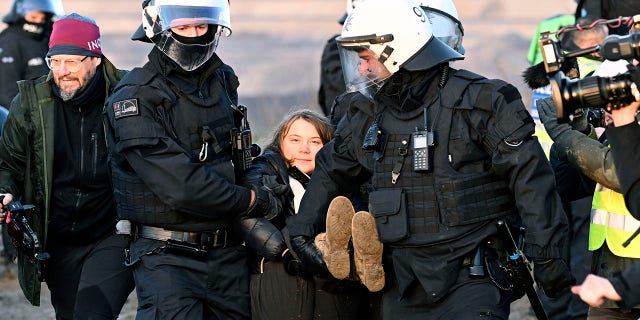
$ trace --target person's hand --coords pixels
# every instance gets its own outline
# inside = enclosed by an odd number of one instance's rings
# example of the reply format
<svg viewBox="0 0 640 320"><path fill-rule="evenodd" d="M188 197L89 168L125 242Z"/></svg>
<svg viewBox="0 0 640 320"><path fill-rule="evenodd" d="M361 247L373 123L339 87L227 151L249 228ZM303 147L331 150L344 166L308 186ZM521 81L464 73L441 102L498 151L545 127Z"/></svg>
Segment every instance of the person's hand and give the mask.
<svg viewBox="0 0 640 320"><path fill-rule="evenodd" d="M290 241L292 249L302 263L303 267L306 272L329 275L329 272L321 254L321 253L314 243L314 238L300 235L291 237Z"/></svg>
<svg viewBox="0 0 640 320"><path fill-rule="evenodd" d="M537 101L537 106L539 117L551 139L555 141L562 134L571 130L571 126L567 123L559 123L558 121L556 107L551 97L546 97L548 98L541 99Z"/></svg>
<svg viewBox="0 0 640 320"><path fill-rule="evenodd" d="M6 205L13 201L13 195L9 193L4 193L6 194L0 194L0 224L7 222L6 221L6 216L7 212L4 207Z"/></svg>
<svg viewBox="0 0 640 320"><path fill-rule="evenodd" d="M591 274L589 274L581 285L573 286L571 289L572 293L577 295L586 303L593 307L600 307L606 299L613 301L619 301L622 299L608 279Z"/></svg>
<svg viewBox="0 0 640 320"><path fill-rule="evenodd" d="M287 248L282 254L282 259L284 268L287 273L293 276L305 276L305 271L302 262L295 253L291 250Z"/></svg>
<svg viewBox="0 0 640 320"><path fill-rule="evenodd" d="M613 120L613 125L616 127L623 126L636 121L636 112L640 106L640 102L633 102L627 106L617 109L611 111L611 115Z"/></svg>
<svg viewBox="0 0 640 320"><path fill-rule="evenodd" d="M283 208L280 201L273 193L270 189L264 186L260 187L254 185L251 189L253 201L247 210L240 214L240 218L249 218L264 217L268 219L271 219L281 213Z"/></svg>
<svg viewBox="0 0 640 320"><path fill-rule="evenodd" d="M573 116L570 122L570 125L572 129L587 134L591 131L591 126L589 123L588 119L589 115L587 110L585 109L578 109L577 111L573 113Z"/></svg>
<svg viewBox="0 0 640 320"><path fill-rule="evenodd" d="M553 298L557 297L560 292L576 283L576 280L571 273L565 261L559 258L555 258L553 259L542 259L534 260L534 278L539 287L541 288L548 297Z"/></svg>

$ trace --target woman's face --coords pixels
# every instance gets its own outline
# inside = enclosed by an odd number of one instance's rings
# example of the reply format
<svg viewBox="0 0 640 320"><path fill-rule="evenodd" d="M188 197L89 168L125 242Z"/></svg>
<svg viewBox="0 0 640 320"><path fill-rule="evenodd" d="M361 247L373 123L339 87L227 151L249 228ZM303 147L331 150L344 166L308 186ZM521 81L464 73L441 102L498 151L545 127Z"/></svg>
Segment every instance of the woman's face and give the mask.
<svg viewBox="0 0 640 320"><path fill-rule="evenodd" d="M284 136L280 146L284 157L289 165L297 167L301 171L307 174L312 173L315 167L315 154L322 148L323 143L317 130L311 123L303 119L298 119L292 122L286 135Z"/></svg>

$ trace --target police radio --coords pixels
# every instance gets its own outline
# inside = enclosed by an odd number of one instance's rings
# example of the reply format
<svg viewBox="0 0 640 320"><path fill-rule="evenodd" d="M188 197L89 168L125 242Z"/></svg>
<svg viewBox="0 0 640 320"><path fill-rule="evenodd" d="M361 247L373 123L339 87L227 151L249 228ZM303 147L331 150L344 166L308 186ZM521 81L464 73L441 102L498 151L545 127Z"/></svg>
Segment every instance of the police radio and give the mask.
<svg viewBox="0 0 640 320"><path fill-rule="evenodd" d="M258 145L252 143L252 139L251 130L247 118L247 108L243 105L239 105L237 109L243 116L242 122L239 128L234 128L231 130L232 144L232 160L237 172L243 172L250 168L252 161L252 157L259 155L261 150Z"/></svg>
<svg viewBox="0 0 640 320"><path fill-rule="evenodd" d="M413 170L416 172L432 171L433 167L433 157L434 137L434 132L427 130L427 123L428 111L425 107L424 112L424 130L420 130L416 129L411 135L412 146Z"/></svg>

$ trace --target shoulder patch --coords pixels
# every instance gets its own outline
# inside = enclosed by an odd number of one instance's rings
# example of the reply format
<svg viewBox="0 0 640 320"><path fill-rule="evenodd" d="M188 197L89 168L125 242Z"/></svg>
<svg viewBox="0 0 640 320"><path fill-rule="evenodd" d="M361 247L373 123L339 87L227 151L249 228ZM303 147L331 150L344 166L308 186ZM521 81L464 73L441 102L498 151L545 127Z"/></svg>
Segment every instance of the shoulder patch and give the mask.
<svg viewBox="0 0 640 320"><path fill-rule="evenodd" d="M139 115L138 103L137 99L128 99L126 100L118 101L113 103L114 116L116 120L125 117L131 116L135 116Z"/></svg>

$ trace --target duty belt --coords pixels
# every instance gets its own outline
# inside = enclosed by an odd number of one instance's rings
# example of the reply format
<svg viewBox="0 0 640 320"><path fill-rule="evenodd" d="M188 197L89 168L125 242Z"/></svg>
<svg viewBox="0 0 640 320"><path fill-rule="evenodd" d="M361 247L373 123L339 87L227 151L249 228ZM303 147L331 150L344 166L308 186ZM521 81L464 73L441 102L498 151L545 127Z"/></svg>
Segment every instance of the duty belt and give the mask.
<svg viewBox="0 0 640 320"><path fill-rule="evenodd" d="M141 225L137 225L137 237L163 241L171 240L184 242L206 248L226 247L228 245L235 245L237 241L230 241L227 230L222 228L212 232L186 232L169 230L162 228Z"/></svg>

